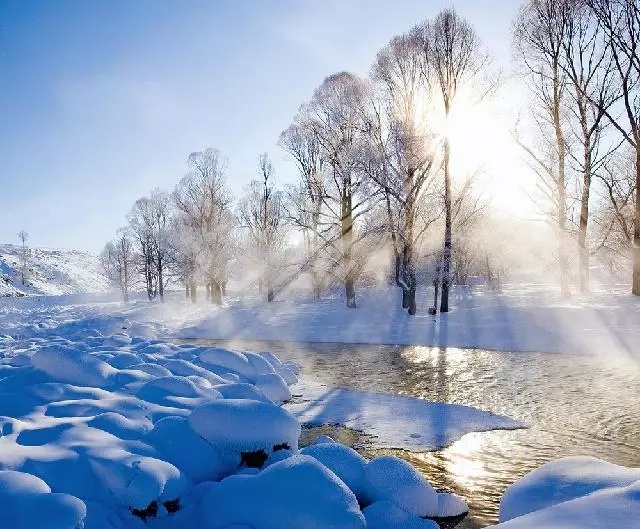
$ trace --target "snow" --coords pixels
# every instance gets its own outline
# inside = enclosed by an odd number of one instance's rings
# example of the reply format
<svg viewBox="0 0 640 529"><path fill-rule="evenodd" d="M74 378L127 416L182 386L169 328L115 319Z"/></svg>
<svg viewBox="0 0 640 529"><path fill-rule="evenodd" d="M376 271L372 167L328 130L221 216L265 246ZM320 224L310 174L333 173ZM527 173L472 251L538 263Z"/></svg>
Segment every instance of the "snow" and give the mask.
<svg viewBox="0 0 640 529"><path fill-rule="evenodd" d="M381 456L373 459L364 468L366 495L372 502L387 500L391 502L408 513L418 517L436 516L438 512L438 495L435 490L420 473L407 462L395 456Z"/></svg>
<svg viewBox="0 0 640 529"><path fill-rule="evenodd" d="M534 470L507 488L500 505L500 521L503 522L571 500L589 495L603 489L628 486L640 480L640 468L629 468L620 466L592 457L583 456L562 458L548 463Z"/></svg>
<svg viewBox="0 0 640 529"><path fill-rule="evenodd" d="M235 453L239 455L243 452L251 452L263 450L268 454L273 451L274 446L284 444L296 449L301 430L300 424L295 417L285 410L273 404L253 400L223 399L204 404L193 410L189 417L189 424L194 431L209 443L223 451Z"/></svg>
<svg viewBox="0 0 640 529"><path fill-rule="evenodd" d="M333 473L311 457L298 455L276 463L254 476L233 476L214 485L203 501L205 511L206 529L224 529L230 526L247 526L257 529L281 529L285 527L300 529L365 529L365 522L355 496Z"/></svg>
<svg viewBox="0 0 640 529"><path fill-rule="evenodd" d="M438 524L434 521L415 516L405 511L390 501L386 500L374 502L362 511L365 517L367 529L439 529Z"/></svg>
<svg viewBox="0 0 640 529"><path fill-rule="evenodd" d="M605 528L626 529L637 529L640 516L640 480L626 487L619 487L605 488L583 496L551 506L491 527L498 529L529 529L533 528L556 529L601 529Z"/></svg>
<svg viewBox="0 0 640 529"><path fill-rule="evenodd" d="M349 447L336 443L318 443L316 442L302 450L302 454L313 457L330 470L343 481L356 496L361 503L369 503L366 494L365 468L368 462L365 458Z"/></svg>
<svg viewBox="0 0 640 529"><path fill-rule="evenodd" d="M41 348L32 358L32 363L35 368L44 372L52 378L64 382L81 385L87 385L97 387L107 387L110 383L110 378L117 372L110 365L96 357L62 345Z"/></svg>
<svg viewBox="0 0 640 529"><path fill-rule="evenodd" d="M20 269L20 245L0 245L0 296L47 295L54 295L88 293L105 293L109 291L110 287L106 279L100 272L98 257L89 253L72 250L37 248L31 248L29 264L30 271L25 285L22 285Z"/></svg>
<svg viewBox="0 0 640 529"><path fill-rule="evenodd" d="M275 373L259 374L255 379L255 387L260 390L269 398L274 402L280 404L292 399L292 395L286 381L279 375Z"/></svg>
<svg viewBox="0 0 640 529"><path fill-rule="evenodd" d="M379 393L343 388L329 388L305 381L304 390L304 398L287 405L287 409L297 416L301 422L313 425L340 424L376 437L375 446L382 448L392 448L399 447L414 451L428 451L448 446L467 433L474 431L486 431L496 429L517 429L525 426L521 422L472 407L462 405L433 402L411 397Z"/></svg>

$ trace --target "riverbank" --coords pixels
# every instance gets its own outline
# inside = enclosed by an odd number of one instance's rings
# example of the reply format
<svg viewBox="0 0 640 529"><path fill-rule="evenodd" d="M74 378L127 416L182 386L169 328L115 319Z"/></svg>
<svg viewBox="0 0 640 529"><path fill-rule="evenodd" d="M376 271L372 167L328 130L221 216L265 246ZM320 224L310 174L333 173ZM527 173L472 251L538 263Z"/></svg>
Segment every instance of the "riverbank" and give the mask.
<svg viewBox="0 0 640 529"><path fill-rule="evenodd" d="M41 328L61 326L67 330L78 319L94 318L94 327L112 331L113 317L121 317L124 326L137 326L137 332L171 338L380 344L427 345L507 351L565 353L640 358L640 342L637 338L640 327L640 298L627 294L624 287L598 290L587 296L576 296L570 300L561 300L555 287L547 285L511 285L496 293L483 287L458 288L454 291L451 312L434 316L426 314L432 295L427 291L419 292L418 314L413 318L400 308L400 291L392 287L360 291L357 309L347 309L340 294L315 301L305 297L276 299L272 304L253 298L229 298L223 307L215 307L203 299L195 304L186 301L179 292L172 293L165 304L140 300L129 304L98 302L68 297L58 302L44 298L18 299L0 304L0 329L7 334L36 335Z"/></svg>

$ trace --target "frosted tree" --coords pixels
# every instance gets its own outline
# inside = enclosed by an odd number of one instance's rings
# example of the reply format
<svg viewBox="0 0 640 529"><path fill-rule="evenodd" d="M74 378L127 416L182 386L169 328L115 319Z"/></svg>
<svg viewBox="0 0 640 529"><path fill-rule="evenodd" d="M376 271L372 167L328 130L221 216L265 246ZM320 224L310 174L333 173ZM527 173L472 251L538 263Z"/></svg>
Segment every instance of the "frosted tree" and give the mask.
<svg viewBox="0 0 640 529"><path fill-rule="evenodd" d="M249 184L240 200L239 207L240 219L244 228L248 231L249 239L255 251L260 269L259 291L261 295L264 287L266 288L268 302L273 301L275 295L274 288L274 273L278 259L286 245L287 237L285 219L284 198L282 192L274 188L273 175L273 168L267 154L265 153L259 156L259 164L260 178L252 180Z"/></svg>
<svg viewBox="0 0 640 529"><path fill-rule="evenodd" d="M308 107L303 107L295 118L293 124L280 134L279 144L295 161L299 174L299 184L290 188L287 196L286 207L288 220L292 222L303 232L305 253L302 269L310 271L313 297L319 300L324 282L320 257L327 244L330 228L323 215L323 206L325 194L324 173L324 165L319 142L309 116Z"/></svg>
<svg viewBox="0 0 640 529"><path fill-rule="evenodd" d="M28 233L24 230L20 230L17 235L20 241L19 257L19 261L21 280L22 285L26 285L29 273L31 256L31 251L28 245L29 237Z"/></svg>
<svg viewBox="0 0 640 529"><path fill-rule="evenodd" d="M170 227L171 203L169 195L164 191L155 188L149 196L137 200L128 216L130 228L137 242L140 259L140 270L144 277L148 298L152 299L159 295L162 301L164 297L164 291L169 279L167 272L170 250Z"/></svg>
<svg viewBox="0 0 640 529"><path fill-rule="evenodd" d="M429 128L430 111L426 104L427 96L422 74L423 51L421 38L414 33L394 37L378 54L372 70L372 78L377 89L374 116L374 125L371 129L369 162L366 166L368 175L380 189L384 197L388 228L390 233L395 263L395 281L403 290L402 306L412 315L416 313L416 245L426 230L438 217L441 211L434 200L437 188L436 173L438 151L441 143Z"/></svg>
<svg viewBox="0 0 640 529"><path fill-rule="evenodd" d="M209 148L189 155L188 162L189 171L175 188L172 197L184 230L188 235L187 240L195 262L196 275L203 277L208 296L214 304L222 304L223 294L237 250L237 241L234 233L238 222L230 210L232 198L225 181L226 161L216 149ZM195 277L191 289L195 296Z"/></svg>
<svg viewBox="0 0 640 529"><path fill-rule="evenodd" d="M100 262L105 275L112 284L120 290L123 301L128 303L130 290L135 283L136 277L135 271L136 257L134 243L128 230L121 229L114 240L107 243L100 255Z"/></svg>
<svg viewBox="0 0 640 529"><path fill-rule="evenodd" d="M365 113L369 96L369 88L366 81L348 72L342 72L328 76L316 90L309 105L309 122L320 148L320 154L325 164L323 206L325 221L321 221L325 226L328 220L334 230L330 240L331 246L339 251L336 267L344 284L347 308L356 308L355 280L361 267L361 260L354 255L355 245L364 236L365 232L357 233L357 221L366 215L371 203L371 197L361 163L363 146L370 128L370 122Z"/></svg>
<svg viewBox="0 0 640 529"><path fill-rule="evenodd" d="M422 37L424 54L423 70L426 83L430 88L430 94L437 99L443 110L446 124L461 95L471 94L479 101L495 87L483 77L488 64L488 57L482 50L478 36L472 26L452 9L445 9L438 14L432 22L426 22L415 28L413 32ZM451 270L454 211L453 185L452 180L450 158L451 149L450 138L445 133L443 144L444 213L445 214L442 274L442 294L440 308L441 312L449 312L449 292L451 281Z"/></svg>
<svg viewBox="0 0 640 529"><path fill-rule="evenodd" d="M615 75L622 107L620 112L612 111L606 108L597 100L591 101L604 112L608 119L621 136L626 144L632 148L635 154L635 184L632 258L632 293L640 296L640 5L637 0L584 0L596 18L610 47Z"/></svg>
<svg viewBox="0 0 640 529"><path fill-rule="evenodd" d="M519 138L518 142L526 154L528 163L538 177L538 186L551 206L548 213L555 224L557 236L561 294L564 299L570 296L567 215L568 205L567 190L568 186L567 165L567 121L566 117L569 80L563 65L565 57L565 44L569 37L569 8L567 2L554 0L529 0L520 10L514 27L514 44L525 72L532 99L531 115L537 139L535 143L525 141Z"/></svg>

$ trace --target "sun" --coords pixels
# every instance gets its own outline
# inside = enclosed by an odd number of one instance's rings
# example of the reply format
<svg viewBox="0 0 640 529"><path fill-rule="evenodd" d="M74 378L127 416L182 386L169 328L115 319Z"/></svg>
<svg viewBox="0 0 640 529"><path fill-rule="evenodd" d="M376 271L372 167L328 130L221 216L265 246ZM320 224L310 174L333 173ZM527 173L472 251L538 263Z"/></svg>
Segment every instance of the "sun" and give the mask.
<svg viewBox="0 0 640 529"><path fill-rule="evenodd" d="M480 101L463 93L454 104L444 127L451 146L451 171L453 180L464 181L474 174L477 181L477 185L493 206L507 212L525 216L533 211L534 205L529 197L532 183L529 169L523 161L521 151L513 137L512 131L516 113L513 107L513 103L506 98L492 98Z"/></svg>

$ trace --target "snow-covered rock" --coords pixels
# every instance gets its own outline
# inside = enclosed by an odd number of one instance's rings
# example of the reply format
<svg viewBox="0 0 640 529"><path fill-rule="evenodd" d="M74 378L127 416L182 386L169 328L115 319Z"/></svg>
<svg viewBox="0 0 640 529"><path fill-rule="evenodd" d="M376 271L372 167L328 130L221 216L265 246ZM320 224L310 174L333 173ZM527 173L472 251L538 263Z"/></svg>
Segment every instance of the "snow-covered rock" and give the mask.
<svg viewBox="0 0 640 529"><path fill-rule="evenodd" d="M428 516L434 516L438 511L438 495L436 491L418 471L407 462L395 456L381 456L373 459L367 464L364 470L366 482L366 496L373 502L384 500L388 500L412 515L423 517Z"/></svg>
<svg viewBox="0 0 640 529"><path fill-rule="evenodd" d="M507 488L501 500L499 520L503 522L563 502L587 495L599 490L614 487L625 487L640 479L640 468L627 468L592 457L569 457L552 461L534 470Z"/></svg>
<svg viewBox="0 0 640 529"><path fill-rule="evenodd" d="M204 515L203 526L207 529L225 529L236 526L247 526L253 529L281 529L285 528L308 529L365 529L365 522L354 494L331 472L312 457L297 455L275 464L253 476L232 476L213 486L203 501Z"/></svg>
<svg viewBox="0 0 640 529"><path fill-rule="evenodd" d="M497 529L610 529L637 529L640 518L640 481L636 481L627 487L618 487L604 488L574 499L555 504L491 527Z"/></svg>
<svg viewBox="0 0 640 529"><path fill-rule="evenodd" d="M465 500L461 497L453 493L438 492L438 507L434 516L443 518L460 516L461 515L469 512L468 506Z"/></svg>
<svg viewBox="0 0 640 529"><path fill-rule="evenodd" d="M365 468L367 465L367 460L351 448L338 443L330 442L332 443L316 443L309 446L302 450L301 453L312 457L316 459L339 477L343 481L362 503L367 503L366 493L367 487L365 477Z"/></svg>
<svg viewBox="0 0 640 529"><path fill-rule="evenodd" d="M60 493L51 493L50 487L42 480L30 474L8 470L0 472L0 521L3 527L14 529L40 529L44 527L55 529L76 529L81 526L82 522L86 515L86 506L81 500L71 495Z"/></svg>
<svg viewBox="0 0 640 529"><path fill-rule="evenodd" d="M366 522L367 529L440 529L436 522L413 515L407 512L388 500L380 500L366 507L363 512Z"/></svg>
<svg viewBox="0 0 640 529"><path fill-rule="evenodd" d="M277 373L259 374L255 379L255 386L260 390L271 400L276 403L280 404L291 400L292 396L291 392L286 382Z"/></svg>
<svg viewBox="0 0 640 529"><path fill-rule="evenodd" d="M201 353L199 357L201 361L212 366L218 366L241 375L251 381L255 379L256 373L255 369L250 363L246 355L238 351L231 350L214 347L206 350Z"/></svg>
<svg viewBox="0 0 640 529"><path fill-rule="evenodd" d="M58 381L87 386L106 387L110 384L110 379L117 371L107 363L89 354L80 352L69 347L58 345L40 349L32 356L32 364L34 368L43 371L53 379Z"/></svg>
<svg viewBox="0 0 640 529"><path fill-rule="evenodd" d="M216 386L215 389L220 392L224 399L244 399L255 400L269 403L273 402L265 393L252 384L246 383L233 383L231 384L225 384Z"/></svg>
<svg viewBox="0 0 640 529"><path fill-rule="evenodd" d="M273 451L274 446L287 445L290 449L297 450L301 428L297 419L288 412L273 404L252 400L230 399L221 399L204 404L193 410L188 419L189 425L200 436L221 451L240 454L244 452L253 452L262 450L267 454Z"/></svg>
<svg viewBox="0 0 640 529"><path fill-rule="evenodd" d="M197 482L208 480L217 481L230 474L237 465L237 461L233 460L229 462L209 443L197 434L189 425L187 419L182 417L170 416L162 419L155 424L152 431L148 433L144 440L155 448L165 460L171 463L187 475L192 481Z"/></svg>

